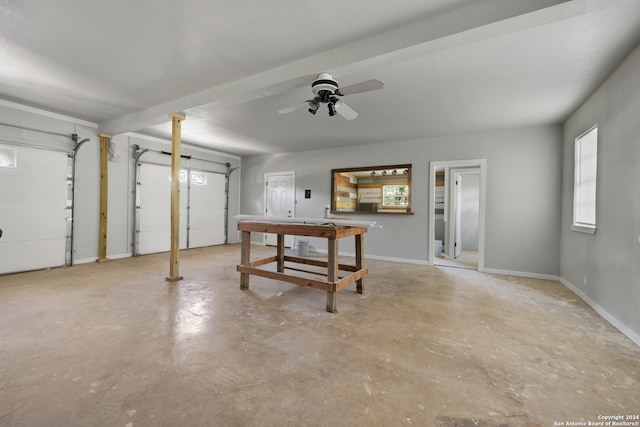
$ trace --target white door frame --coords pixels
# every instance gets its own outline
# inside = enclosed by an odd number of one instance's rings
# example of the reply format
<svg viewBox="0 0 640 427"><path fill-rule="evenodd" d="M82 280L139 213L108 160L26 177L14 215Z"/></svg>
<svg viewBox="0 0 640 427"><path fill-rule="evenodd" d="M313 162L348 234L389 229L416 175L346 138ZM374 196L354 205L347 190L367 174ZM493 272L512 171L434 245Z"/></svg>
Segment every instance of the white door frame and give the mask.
<svg viewBox="0 0 640 427"><path fill-rule="evenodd" d="M429 181L429 206L428 243L428 261L429 265L434 265L434 253L435 215L435 199L436 169L440 167L453 168L480 168L480 174L479 204L478 257L478 271L482 272L484 269L484 252L485 230L486 189L486 169L487 171L486 159L472 159L468 160L436 161L430 162Z"/></svg>
<svg viewBox="0 0 640 427"><path fill-rule="evenodd" d="M286 171L282 172L269 172L264 174L264 189L263 209L262 214L266 216L267 214L267 207L268 193L266 183L268 182L268 178L272 176L278 176L287 175L291 176L292 190L292 195L290 203L290 208L291 216L295 217L296 194L295 177L295 171ZM291 235L285 235L285 247L293 248L294 244L294 237ZM263 239L263 244L267 244L266 233ZM275 245L275 239L272 243Z"/></svg>

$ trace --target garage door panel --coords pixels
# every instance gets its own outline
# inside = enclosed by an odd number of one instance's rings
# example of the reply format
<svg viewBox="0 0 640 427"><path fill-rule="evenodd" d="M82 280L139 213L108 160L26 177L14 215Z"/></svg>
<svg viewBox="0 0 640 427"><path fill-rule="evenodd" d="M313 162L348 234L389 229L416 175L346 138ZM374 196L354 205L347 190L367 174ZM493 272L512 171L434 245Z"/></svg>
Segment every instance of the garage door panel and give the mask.
<svg viewBox="0 0 640 427"><path fill-rule="evenodd" d="M208 188L197 188L191 187L191 201L192 199L191 207L201 209L224 209L225 205L225 193L226 192Z"/></svg>
<svg viewBox="0 0 640 427"><path fill-rule="evenodd" d="M152 185L148 185L141 187L144 191L140 191L139 201L140 207L146 209L167 209L167 206L170 206L171 197L170 196L170 186L165 187Z"/></svg>
<svg viewBox="0 0 640 427"><path fill-rule="evenodd" d="M62 152L18 146L10 147L16 149L17 155L17 167L5 168L0 168L0 175L13 175L23 177L29 176L38 177L60 177L63 181L67 175L67 163L68 155ZM0 146L6 147L1 142Z"/></svg>
<svg viewBox="0 0 640 427"><path fill-rule="evenodd" d="M208 230L198 230L192 233L190 237L190 247L194 248L197 247L210 246L213 244L210 242L222 242L220 243L212 243L215 244L224 244L224 229L210 229Z"/></svg>
<svg viewBox="0 0 640 427"><path fill-rule="evenodd" d="M165 252L170 250L170 236L166 232L162 231L148 231L144 233L144 238L141 237L139 244L139 252L142 254L147 254L159 252Z"/></svg>
<svg viewBox="0 0 640 427"><path fill-rule="evenodd" d="M4 236L0 240L0 255L2 270L0 273L7 273L25 271L62 266L65 262L65 239L54 239L46 240L40 239L36 241L5 241Z"/></svg>
<svg viewBox="0 0 640 427"><path fill-rule="evenodd" d="M0 240L0 274L60 266L65 265L67 221L67 196L69 167L67 154L62 152L18 146L11 146L9 151L15 150L17 160L15 168L0 168L0 198L2 205L0 212L0 227L3 231L3 236Z"/></svg>
<svg viewBox="0 0 640 427"><path fill-rule="evenodd" d="M170 178L172 169L168 166L142 164L139 171L138 202L139 207L138 212L139 218L138 253L145 254L170 251L171 238L171 185ZM181 182L180 189L180 218L179 245L180 249L187 249L187 185Z"/></svg>
<svg viewBox="0 0 640 427"><path fill-rule="evenodd" d="M151 231L162 231L164 232L169 229L171 224L170 219L170 211L165 209L145 209L140 211L140 231L144 232Z"/></svg>
<svg viewBox="0 0 640 427"><path fill-rule="evenodd" d="M188 187L186 183L181 183L180 190L180 249L189 247L198 247L224 243L224 235L225 179L224 175L199 171L193 171L198 174ZM167 166L151 165L143 163L140 167L140 183L138 187L139 219L139 237L138 254L170 251L170 227L171 183L169 179L171 169ZM188 222L190 229L186 230ZM186 209L190 203L190 209Z"/></svg>
<svg viewBox="0 0 640 427"><path fill-rule="evenodd" d="M50 209L57 206L58 209L66 209L67 183L64 179L62 183L53 181L50 177L30 176L20 176L12 175L4 176L0 175L2 180L2 186L6 188L3 193L2 206L19 206L36 209Z"/></svg>
<svg viewBox="0 0 640 427"><path fill-rule="evenodd" d="M224 226L224 210L214 209L216 210L209 210L195 209L191 208L191 227L192 229L196 228L197 229L217 227Z"/></svg>
<svg viewBox="0 0 640 427"><path fill-rule="evenodd" d="M50 212L40 209L30 209L27 207L18 207L11 206L1 208L0 219L0 224L2 224L3 235L0 241L34 241L40 239L60 239L65 236L67 223L65 215L65 212Z"/></svg>
<svg viewBox="0 0 640 427"><path fill-rule="evenodd" d="M144 185L149 185L155 183L165 183L170 184L171 171L170 167L166 166L157 165L149 164L143 164L140 169L139 177L139 181Z"/></svg>
<svg viewBox="0 0 640 427"><path fill-rule="evenodd" d="M206 185L192 185L190 191L190 216L190 224L191 232L189 240L190 247L194 247L224 244L225 242L224 232L225 184L225 179L224 175L212 173L197 172L201 176L206 176Z"/></svg>

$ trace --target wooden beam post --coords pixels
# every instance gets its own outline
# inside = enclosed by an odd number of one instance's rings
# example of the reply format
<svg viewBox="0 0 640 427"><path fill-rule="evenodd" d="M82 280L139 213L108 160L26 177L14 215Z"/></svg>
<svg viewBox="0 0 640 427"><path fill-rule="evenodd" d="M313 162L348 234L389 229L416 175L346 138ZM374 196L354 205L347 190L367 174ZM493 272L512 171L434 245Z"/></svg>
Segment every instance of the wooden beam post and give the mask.
<svg viewBox="0 0 640 427"><path fill-rule="evenodd" d="M108 145L110 141L111 135L103 134L99 134L100 142L100 206L99 229L99 233L98 262L108 261L107 254L107 231L108 209Z"/></svg>
<svg viewBox="0 0 640 427"><path fill-rule="evenodd" d="M181 121L185 120L185 116L173 113L168 116L172 121L172 150L171 173L171 218L170 269L169 276L165 279L168 281L178 281L184 279L179 274L179 248L180 210L180 182L179 177L180 171L181 149Z"/></svg>

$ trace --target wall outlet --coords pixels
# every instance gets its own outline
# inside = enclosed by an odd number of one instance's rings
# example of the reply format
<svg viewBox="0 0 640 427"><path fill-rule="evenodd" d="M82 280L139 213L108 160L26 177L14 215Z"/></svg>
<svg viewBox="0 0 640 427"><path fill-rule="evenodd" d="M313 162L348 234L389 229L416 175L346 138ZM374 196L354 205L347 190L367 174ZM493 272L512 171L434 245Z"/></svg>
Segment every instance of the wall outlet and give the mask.
<svg viewBox="0 0 640 427"><path fill-rule="evenodd" d="M584 275L584 279L583 282L584 286L587 286L588 281L587 279L587 275Z"/></svg>

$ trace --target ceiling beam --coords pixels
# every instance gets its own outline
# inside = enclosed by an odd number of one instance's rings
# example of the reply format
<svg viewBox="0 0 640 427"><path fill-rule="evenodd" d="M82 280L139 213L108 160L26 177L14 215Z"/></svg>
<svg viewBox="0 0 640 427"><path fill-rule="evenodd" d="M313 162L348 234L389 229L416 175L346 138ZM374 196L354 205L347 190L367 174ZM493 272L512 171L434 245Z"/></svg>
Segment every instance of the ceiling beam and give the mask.
<svg viewBox="0 0 640 427"><path fill-rule="evenodd" d="M405 60L476 42L573 17L609 6L613 3L608 0L489 0L479 2L374 36L344 45L259 73L189 95L184 97L99 124L98 132L114 135L145 129L165 123L168 112L183 111L209 104L233 105L261 98L309 84L318 72L329 71L338 76L369 70L373 67Z"/></svg>

